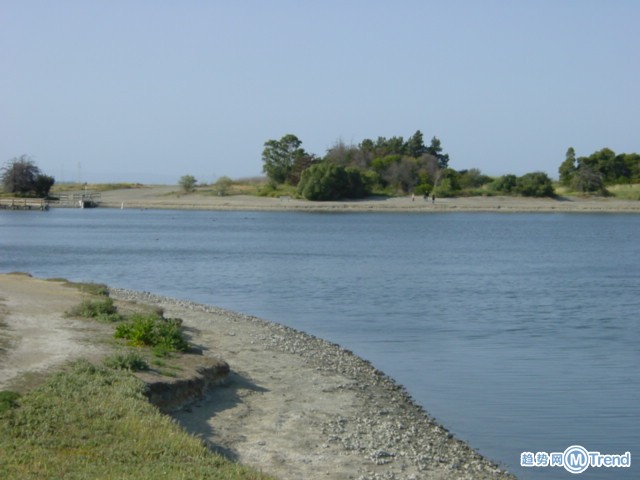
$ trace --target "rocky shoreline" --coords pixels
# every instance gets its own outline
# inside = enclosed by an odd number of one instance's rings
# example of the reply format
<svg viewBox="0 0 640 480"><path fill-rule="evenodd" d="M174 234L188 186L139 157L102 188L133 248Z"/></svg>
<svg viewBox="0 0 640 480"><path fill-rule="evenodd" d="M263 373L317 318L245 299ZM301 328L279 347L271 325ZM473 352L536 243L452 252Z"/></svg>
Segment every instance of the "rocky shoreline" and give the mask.
<svg viewBox="0 0 640 480"><path fill-rule="evenodd" d="M214 389L205 402L175 414L176 420L210 444L212 448L281 478L426 479L510 479L515 478L459 440L436 422L419 406L415 404L404 388L366 361L340 346L276 323L210 306L135 291L113 288L110 295L115 299L162 306L169 315L182 317L194 340L208 347L207 338L216 346L205 354L219 356L230 364L232 372L237 372L235 386ZM222 424L226 413L235 425ZM263 425L258 431L255 422Z"/></svg>

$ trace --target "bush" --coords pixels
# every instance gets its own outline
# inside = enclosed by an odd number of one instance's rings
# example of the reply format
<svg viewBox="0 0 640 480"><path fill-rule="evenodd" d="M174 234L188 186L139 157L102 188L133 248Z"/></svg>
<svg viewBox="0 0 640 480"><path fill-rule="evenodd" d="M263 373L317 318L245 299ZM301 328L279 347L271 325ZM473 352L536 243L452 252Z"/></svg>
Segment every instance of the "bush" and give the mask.
<svg viewBox="0 0 640 480"><path fill-rule="evenodd" d="M117 313L117 309L112 299L108 297L95 300L85 299L77 306L66 313L71 316L86 318L92 318L106 322L114 322L122 320L122 316Z"/></svg>
<svg viewBox="0 0 640 480"><path fill-rule="evenodd" d="M216 181L213 185L216 190L218 195L222 196L226 196L229 192L233 184L233 180L227 176L223 176Z"/></svg>
<svg viewBox="0 0 640 480"><path fill-rule="evenodd" d="M180 179L178 183L182 190L186 193L188 193L194 191L197 181L195 177L191 175L185 175L180 178Z"/></svg>
<svg viewBox="0 0 640 480"><path fill-rule="evenodd" d="M116 328L115 334L115 338L121 338L127 340L130 345L137 346L145 346L165 348L170 351L185 351L189 348L187 340L184 337L181 327L182 321L179 319L166 319L153 313L149 314L142 314L138 313L131 316L127 322L119 324Z"/></svg>
<svg viewBox="0 0 640 480"><path fill-rule="evenodd" d="M342 198L362 198L369 194L371 190L371 177L364 177L358 169L354 168L347 168L328 162L321 162L306 169L302 174L298 187L298 191L305 199L318 201L331 200L336 200Z"/></svg>
<svg viewBox="0 0 640 480"><path fill-rule="evenodd" d="M515 193L518 179L516 175L509 174L499 177L489 184L489 189L497 193L502 194L509 195Z"/></svg>
<svg viewBox="0 0 640 480"><path fill-rule="evenodd" d="M109 294L108 288L105 284L95 283L81 283L83 284L78 284L80 292L86 293L91 295L102 296L108 296Z"/></svg>
<svg viewBox="0 0 640 480"><path fill-rule="evenodd" d="M533 172L532 173L528 173L518 178L516 184L516 192L524 196L537 197L551 197L555 196L553 185L551 180L545 172Z"/></svg>
<svg viewBox="0 0 640 480"><path fill-rule="evenodd" d="M107 367L120 370L138 371L147 370L149 367L145 360L138 352L128 351L129 352L115 354L104 359L104 363Z"/></svg>

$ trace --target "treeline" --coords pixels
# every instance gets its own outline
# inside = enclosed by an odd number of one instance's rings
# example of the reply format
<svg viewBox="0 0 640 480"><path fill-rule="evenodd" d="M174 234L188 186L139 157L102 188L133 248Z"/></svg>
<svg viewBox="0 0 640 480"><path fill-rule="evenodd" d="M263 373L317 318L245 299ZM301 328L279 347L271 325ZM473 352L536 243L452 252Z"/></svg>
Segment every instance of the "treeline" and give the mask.
<svg viewBox="0 0 640 480"><path fill-rule="evenodd" d="M506 175L497 179L484 175L478 169L456 170L449 166L450 158L443 150L440 140L435 135L427 146L424 142L423 134L418 130L406 140L400 136L363 140L359 145L347 145L341 141L336 142L322 158L305 151L300 140L290 133L279 140L268 140L263 151L263 169L273 187L283 184L295 185L299 194L310 200L329 200L341 198L362 198L375 192L388 194L407 193L445 197L465 194L517 194L529 196L553 196L553 186L550 178L544 172L533 172L522 176Z"/></svg>
<svg viewBox="0 0 640 480"><path fill-rule="evenodd" d="M640 182L640 155L636 153L625 154L627 153L617 154L609 148L604 148L586 157L576 157L575 148L571 147L566 152L565 159L559 167L559 178L560 184L575 191L587 193L607 193L606 187L617 184L631 184Z"/></svg>

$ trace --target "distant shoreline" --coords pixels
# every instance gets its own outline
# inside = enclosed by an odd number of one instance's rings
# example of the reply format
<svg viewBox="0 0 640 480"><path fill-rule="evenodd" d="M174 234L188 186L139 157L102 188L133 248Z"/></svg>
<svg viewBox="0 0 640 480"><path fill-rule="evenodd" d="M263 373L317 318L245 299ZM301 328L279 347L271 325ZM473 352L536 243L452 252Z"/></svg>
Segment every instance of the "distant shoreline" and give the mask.
<svg viewBox="0 0 640 480"><path fill-rule="evenodd" d="M428 199L417 197L370 198L362 200L352 200L320 202L303 200L286 197L276 198L245 195L213 196L194 193L188 194L180 193L178 186L150 186L141 188L113 190L102 192L99 204L101 208L192 210L245 211L289 211L312 212L407 212L430 213L456 212L563 213L640 213L640 201L598 197L584 198L579 197L539 198L494 196L496 197L461 197Z"/></svg>

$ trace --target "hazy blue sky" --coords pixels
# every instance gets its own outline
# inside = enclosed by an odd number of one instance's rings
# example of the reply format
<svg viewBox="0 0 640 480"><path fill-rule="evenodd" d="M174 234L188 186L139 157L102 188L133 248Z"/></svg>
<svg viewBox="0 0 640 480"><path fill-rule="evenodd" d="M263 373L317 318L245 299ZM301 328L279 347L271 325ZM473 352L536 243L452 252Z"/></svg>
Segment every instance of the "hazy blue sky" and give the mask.
<svg viewBox="0 0 640 480"><path fill-rule="evenodd" d="M122 0L0 0L0 162L24 153L31 155L42 169L60 181L137 181L147 183L174 183L185 173L207 183L224 174L236 178L262 174L261 151L266 140L296 133L307 151L321 155L339 139L356 144L366 138L409 136L420 129L427 139L438 136L455 169L478 168L491 175L542 170L554 177L569 145L581 156L606 146L617 152L640 152L640 2L633 0L376 1Z"/></svg>

